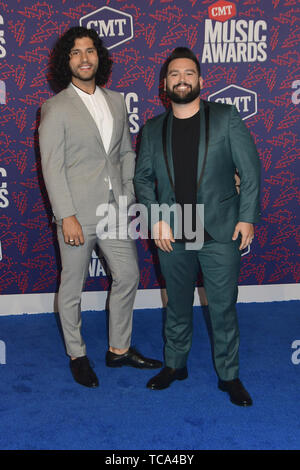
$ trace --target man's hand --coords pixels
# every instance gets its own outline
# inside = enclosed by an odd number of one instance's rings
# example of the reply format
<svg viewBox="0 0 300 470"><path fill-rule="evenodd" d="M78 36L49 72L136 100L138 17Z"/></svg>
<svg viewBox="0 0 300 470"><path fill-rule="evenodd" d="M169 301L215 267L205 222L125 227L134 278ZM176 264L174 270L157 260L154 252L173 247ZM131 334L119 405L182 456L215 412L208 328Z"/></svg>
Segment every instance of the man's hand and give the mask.
<svg viewBox="0 0 300 470"><path fill-rule="evenodd" d="M172 247L171 242L175 243L175 240L173 236L172 230L169 225L165 222L163 221L158 221L153 227L153 234L155 243L157 247L164 251L168 252L173 251Z"/></svg>
<svg viewBox="0 0 300 470"><path fill-rule="evenodd" d="M241 243L238 249L242 250L248 246L250 244L251 244L254 237L254 228L253 224L244 222L238 222L235 228L234 234L233 235L232 240L236 240L239 234L240 233L242 237Z"/></svg>
<svg viewBox="0 0 300 470"><path fill-rule="evenodd" d="M84 244L84 238L82 228L76 217L77 216L72 215L74 216L67 217L63 219L62 225L62 229L65 243L67 244L79 246L80 244Z"/></svg>

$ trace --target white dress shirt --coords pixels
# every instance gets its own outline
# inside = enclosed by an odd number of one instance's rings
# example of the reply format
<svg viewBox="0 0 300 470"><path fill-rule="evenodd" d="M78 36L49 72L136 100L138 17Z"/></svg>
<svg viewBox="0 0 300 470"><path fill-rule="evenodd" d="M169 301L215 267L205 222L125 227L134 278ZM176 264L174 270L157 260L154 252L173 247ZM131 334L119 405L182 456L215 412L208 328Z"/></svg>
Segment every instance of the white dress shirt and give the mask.
<svg viewBox="0 0 300 470"><path fill-rule="evenodd" d="M98 86L95 87L95 91L93 94L89 94L83 91L72 83L73 87L88 109L96 124L100 134L106 153L107 153L110 145L112 135L113 123L113 117L110 110L103 93ZM112 189L110 178L108 176L109 189Z"/></svg>

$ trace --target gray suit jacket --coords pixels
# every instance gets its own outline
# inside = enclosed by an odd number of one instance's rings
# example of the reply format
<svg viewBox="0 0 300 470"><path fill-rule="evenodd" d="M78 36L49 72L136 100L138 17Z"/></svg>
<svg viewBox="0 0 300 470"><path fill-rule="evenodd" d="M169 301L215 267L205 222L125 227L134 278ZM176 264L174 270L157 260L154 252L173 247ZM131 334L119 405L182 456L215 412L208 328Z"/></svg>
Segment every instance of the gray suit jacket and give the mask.
<svg viewBox="0 0 300 470"><path fill-rule="evenodd" d="M45 102L42 106L39 133L42 169L47 190L56 222L60 223L63 218L74 215L82 225L97 224L99 218L95 215L99 203L108 203L109 193L109 177L111 181L113 193L117 203L120 195L127 195L129 205L135 201L133 183L133 179L135 163L135 154L132 149L125 103L121 94L107 89L102 89L113 117L113 131L109 149L106 154L97 126L84 103L70 84L67 88Z"/></svg>

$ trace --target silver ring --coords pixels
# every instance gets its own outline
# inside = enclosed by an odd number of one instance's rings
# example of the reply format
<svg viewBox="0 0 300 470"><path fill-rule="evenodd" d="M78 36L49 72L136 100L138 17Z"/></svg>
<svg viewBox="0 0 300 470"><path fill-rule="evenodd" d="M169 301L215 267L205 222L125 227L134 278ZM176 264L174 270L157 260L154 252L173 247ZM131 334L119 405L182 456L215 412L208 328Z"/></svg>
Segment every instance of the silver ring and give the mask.
<svg viewBox="0 0 300 470"><path fill-rule="evenodd" d="M71 243L75 243L74 242L73 238L72 241L70 238L69 242Z"/></svg>

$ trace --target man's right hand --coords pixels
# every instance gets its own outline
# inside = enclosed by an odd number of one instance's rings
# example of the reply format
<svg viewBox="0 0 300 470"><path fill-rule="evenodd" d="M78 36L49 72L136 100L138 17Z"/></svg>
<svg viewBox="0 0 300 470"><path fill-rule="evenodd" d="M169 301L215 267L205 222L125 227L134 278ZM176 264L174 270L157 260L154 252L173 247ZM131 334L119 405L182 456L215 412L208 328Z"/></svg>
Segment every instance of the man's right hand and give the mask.
<svg viewBox="0 0 300 470"><path fill-rule="evenodd" d="M62 220L62 229L65 243L67 244L79 246L80 244L84 244L84 238L82 228L75 215L67 217Z"/></svg>
<svg viewBox="0 0 300 470"><path fill-rule="evenodd" d="M169 252L173 251L173 246L172 248L171 242L175 243L175 239L174 239L171 227L165 222L163 221L158 221L153 227L153 235L155 243L157 247L164 251Z"/></svg>

